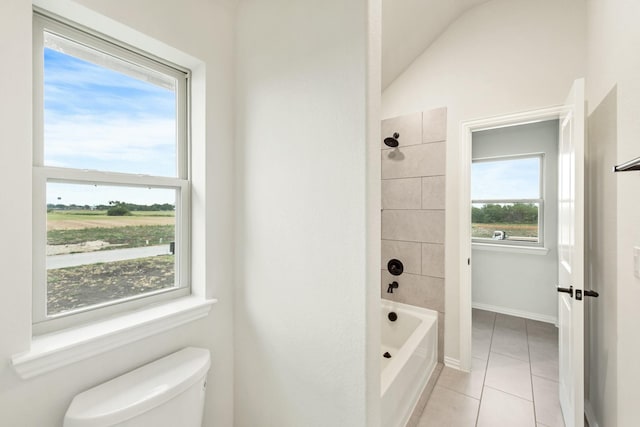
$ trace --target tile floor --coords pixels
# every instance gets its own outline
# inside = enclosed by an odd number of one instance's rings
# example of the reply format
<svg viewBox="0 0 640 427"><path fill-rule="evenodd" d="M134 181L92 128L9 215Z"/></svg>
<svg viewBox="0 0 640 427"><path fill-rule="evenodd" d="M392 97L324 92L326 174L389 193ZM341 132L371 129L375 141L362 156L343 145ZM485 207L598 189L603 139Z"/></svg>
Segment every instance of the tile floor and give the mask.
<svg viewBox="0 0 640 427"><path fill-rule="evenodd" d="M564 427L558 399L558 332L554 325L496 313L473 309L473 360L471 373L464 373L447 367L443 369L418 423L418 427L486 427Z"/></svg>

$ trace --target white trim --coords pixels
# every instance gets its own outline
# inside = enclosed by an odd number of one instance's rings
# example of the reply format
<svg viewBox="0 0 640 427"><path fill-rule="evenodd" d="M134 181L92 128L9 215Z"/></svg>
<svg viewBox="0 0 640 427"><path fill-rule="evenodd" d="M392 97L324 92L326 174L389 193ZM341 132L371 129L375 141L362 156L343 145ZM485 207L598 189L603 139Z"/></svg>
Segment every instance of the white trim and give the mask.
<svg viewBox="0 0 640 427"><path fill-rule="evenodd" d="M599 423L597 421L591 402L587 399L585 399L584 404L584 408L585 416L589 425L589 427L599 427Z"/></svg>
<svg viewBox="0 0 640 427"><path fill-rule="evenodd" d="M461 123L460 136L459 183L460 187L459 196L459 207L460 253L459 276L460 280L459 301L460 333L458 369L468 372L471 372L472 345L471 280L472 235L471 220L471 196L470 181L472 162L472 152L471 148L472 132L471 124Z"/></svg>
<svg viewBox="0 0 640 427"><path fill-rule="evenodd" d="M489 243L485 243L473 242L471 246L472 246L472 250L477 250L499 252L519 253L523 254L536 255L541 255L543 256L548 254L550 248L542 247L532 247L513 245L502 245Z"/></svg>
<svg viewBox="0 0 640 427"><path fill-rule="evenodd" d="M24 380L93 356L207 316L212 306L217 300L188 297L157 306L120 315L114 318L77 327L54 333L33 337L29 351L11 356L13 367Z"/></svg>
<svg viewBox="0 0 640 427"><path fill-rule="evenodd" d="M185 67L192 70L202 64L201 60L166 44L111 18L105 16L87 7L73 1L65 0L32 0L33 6L43 12L63 21L70 21L78 24L85 28L89 28L94 32L113 38L132 47L134 51L140 50L171 63L176 64L178 68Z"/></svg>
<svg viewBox="0 0 640 427"><path fill-rule="evenodd" d="M143 304L152 304L191 294L191 246L190 173L188 169L189 135L188 97L190 72L185 68L168 64L149 53L86 27L69 19L63 18L34 4L33 18L33 58L34 62L33 81L34 90L33 187L33 222L32 245L33 266L32 275L32 318L34 334L44 334L70 327L127 309L131 310L139 308ZM43 238L46 234L46 186L48 182L75 184L154 188L175 190L175 229L174 240L176 245L175 258L175 288L102 303L57 315L48 315L47 310L47 292L46 261ZM176 112L176 136L177 176L153 176L142 174L87 170L76 167L54 167L44 165L44 125L43 121L44 102L42 90L44 78L44 65L41 58L45 43L44 33L53 34L71 43L67 48L72 50L82 45L80 52L73 52L74 56L87 60L87 52L113 57L117 66L114 70L126 73L127 67L120 69L126 63L140 68L137 72L152 76L160 75L175 80Z"/></svg>
<svg viewBox="0 0 640 427"><path fill-rule="evenodd" d="M459 359L456 359L445 355L444 360L444 365L447 367L458 370L461 370L460 365L460 363Z"/></svg>
<svg viewBox="0 0 640 427"><path fill-rule="evenodd" d="M460 232L459 244L460 250L459 276L460 280L459 291L460 353L460 369L464 371L470 371L472 355L472 324L471 311L472 305L471 280L471 263L466 262L472 258L471 231L471 203L470 176L472 145L472 132L558 119L561 113L567 110L563 105L548 108L480 119L460 122L459 189L459 207L458 228Z"/></svg>
<svg viewBox="0 0 640 427"><path fill-rule="evenodd" d="M472 308L474 308L497 313L509 315L552 324L557 325L557 316L552 316L546 315L520 310L476 302L472 302Z"/></svg>
<svg viewBox="0 0 640 427"><path fill-rule="evenodd" d="M529 153L476 158L472 158L472 163L485 162L494 162L525 159L533 159L535 158L539 160L539 190L538 198L528 199L516 199L512 198L494 199L471 199L471 205L476 204L516 204L521 203L534 204L538 204L538 237L536 242L504 240L495 240L490 244L499 245L514 245L536 247L544 247L545 209L545 195L544 191L545 185L545 163L546 159L544 151ZM472 238L472 243L482 243L491 239L481 238ZM495 227L499 229L498 224Z"/></svg>

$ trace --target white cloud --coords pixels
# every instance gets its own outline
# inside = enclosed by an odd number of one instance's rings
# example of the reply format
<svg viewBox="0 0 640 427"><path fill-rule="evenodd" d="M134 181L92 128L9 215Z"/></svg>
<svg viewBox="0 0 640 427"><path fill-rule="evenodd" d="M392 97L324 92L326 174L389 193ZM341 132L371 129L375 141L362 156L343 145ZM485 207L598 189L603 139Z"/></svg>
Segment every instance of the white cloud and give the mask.
<svg viewBox="0 0 640 427"><path fill-rule="evenodd" d="M175 175L176 153L176 136L175 121L170 119L122 117L67 116L51 113L51 117L47 117L45 131L45 155L47 164L60 166L159 175Z"/></svg>

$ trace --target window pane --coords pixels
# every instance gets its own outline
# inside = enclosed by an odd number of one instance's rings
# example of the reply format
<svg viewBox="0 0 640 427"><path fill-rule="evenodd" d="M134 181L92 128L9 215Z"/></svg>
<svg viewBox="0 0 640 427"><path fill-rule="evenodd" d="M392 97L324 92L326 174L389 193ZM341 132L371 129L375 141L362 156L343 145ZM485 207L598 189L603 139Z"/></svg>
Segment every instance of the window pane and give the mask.
<svg viewBox="0 0 640 427"><path fill-rule="evenodd" d="M46 166L54 166L174 177L177 173L177 155L176 82L174 78L119 59L49 33L45 33L44 64L44 161Z"/></svg>
<svg viewBox="0 0 640 427"><path fill-rule="evenodd" d="M472 238L479 238L495 240L501 240L525 242L539 242L539 231L538 226L539 204L519 203L491 204L480 204L474 203L472 206Z"/></svg>
<svg viewBox="0 0 640 427"><path fill-rule="evenodd" d="M530 199L540 199L540 157L525 158L505 159L485 161L474 161L472 165L471 190L472 200Z"/></svg>
<svg viewBox="0 0 640 427"><path fill-rule="evenodd" d="M175 239L175 207L177 189L141 188L48 182L47 187L47 314L51 315L172 287L176 286Z"/></svg>

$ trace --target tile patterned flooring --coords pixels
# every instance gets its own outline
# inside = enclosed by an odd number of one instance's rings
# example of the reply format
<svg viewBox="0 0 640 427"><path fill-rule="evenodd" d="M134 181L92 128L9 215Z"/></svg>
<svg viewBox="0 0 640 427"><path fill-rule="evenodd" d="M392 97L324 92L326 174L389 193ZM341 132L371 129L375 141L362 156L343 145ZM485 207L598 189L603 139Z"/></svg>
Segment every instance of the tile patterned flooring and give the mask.
<svg viewBox="0 0 640 427"><path fill-rule="evenodd" d="M564 427L558 399L558 332L554 325L486 311L473 309L473 352L472 373L466 373L445 367L442 371L433 391L418 422L418 427L529 427Z"/></svg>

